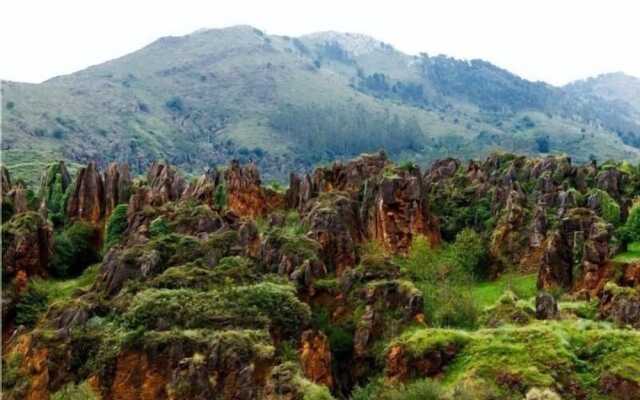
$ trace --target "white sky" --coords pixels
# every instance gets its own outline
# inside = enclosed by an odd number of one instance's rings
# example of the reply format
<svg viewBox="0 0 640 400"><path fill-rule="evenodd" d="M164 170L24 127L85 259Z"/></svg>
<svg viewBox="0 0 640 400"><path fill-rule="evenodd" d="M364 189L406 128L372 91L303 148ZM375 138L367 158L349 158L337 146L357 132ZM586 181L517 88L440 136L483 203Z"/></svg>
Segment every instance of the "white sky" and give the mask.
<svg viewBox="0 0 640 400"><path fill-rule="evenodd" d="M557 85L605 72L621 71L640 77L640 2L633 0L422 0L365 1L343 0L232 0L107 0L3 0L0 6L0 79L39 82L54 76L69 73L131 52L162 36L186 34L198 29L250 24L269 33L294 36L324 30L333 30L368 34L386 42L407 53L445 54L459 58L482 58L531 80L543 80Z"/></svg>

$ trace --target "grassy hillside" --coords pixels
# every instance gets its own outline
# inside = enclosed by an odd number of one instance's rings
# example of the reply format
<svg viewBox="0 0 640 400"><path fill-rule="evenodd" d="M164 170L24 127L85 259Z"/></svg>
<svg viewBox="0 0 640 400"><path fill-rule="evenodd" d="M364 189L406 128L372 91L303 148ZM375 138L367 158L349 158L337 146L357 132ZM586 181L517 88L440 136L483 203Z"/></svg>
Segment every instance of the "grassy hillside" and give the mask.
<svg viewBox="0 0 640 400"><path fill-rule="evenodd" d="M389 45L362 35L327 32L296 38L270 36L248 25L221 29L201 31L181 37L164 37L129 55L66 76L58 77L37 85L2 81L2 159L14 175L32 181L42 164L61 157L71 163L126 161L140 172L154 159L163 158L195 174L210 164L227 163L231 158L255 159L267 179L281 179L294 169L307 169L316 164L386 147L395 159L417 159L424 164L443 156L481 157L498 148L530 154L565 152L581 162L590 158L640 160L636 114L624 108L633 93L620 100L595 95L588 97L580 92L529 82L483 61L462 61L444 57L412 56L401 53Z"/></svg>

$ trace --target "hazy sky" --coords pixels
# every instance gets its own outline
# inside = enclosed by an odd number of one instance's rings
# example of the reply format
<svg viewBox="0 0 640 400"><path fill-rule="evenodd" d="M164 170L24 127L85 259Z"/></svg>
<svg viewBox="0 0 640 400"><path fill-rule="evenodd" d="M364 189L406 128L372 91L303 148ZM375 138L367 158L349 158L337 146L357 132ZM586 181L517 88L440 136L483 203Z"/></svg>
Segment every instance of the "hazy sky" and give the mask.
<svg viewBox="0 0 640 400"><path fill-rule="evenodd" d="M640 77L640 3L633 0L461 0L423 1L283 0L174 0L170 1L124 0L5 0L0 7L0 79L39 82L57 75L69 73L131 52L162 36L186 34L198 29L250 24L272 34L298 35L317 31L330 30L364 33L384 41L407 53L445 54L459 58L483 58L529 79L559 84L605 72L621 71Z"/></svg>

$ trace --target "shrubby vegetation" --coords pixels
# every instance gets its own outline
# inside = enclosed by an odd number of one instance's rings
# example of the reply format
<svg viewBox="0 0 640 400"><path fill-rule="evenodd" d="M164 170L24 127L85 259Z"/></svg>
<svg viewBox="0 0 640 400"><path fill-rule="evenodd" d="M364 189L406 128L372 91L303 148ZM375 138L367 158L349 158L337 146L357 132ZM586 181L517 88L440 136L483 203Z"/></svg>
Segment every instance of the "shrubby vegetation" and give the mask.
<svg viewBox="0 0 640 400"><path fill-rule="evenodd" d="M54 255L51 261L51 267L54 274L59 277L68 277L80 274L86 267L100 260L99 254L97 250L97 245L99 242L99 232L94 226L85 222L77 221L62 231L55 234L54 239Z"/></svg>
<svg viewBox="0 0 640 400"><path fill-rule="evenodd" d="M432 249L424 237L418 237L414 240L410 252L406 258L399 261L400 265L414 280L416 285L422 292L425 302L425 315L429 318L431 323L437 326L455 326L473 328L477 323L479 310L468 288L473 281L484 277L487 257L485 245L482 238L474 231L470 229L465 229L456 236L455 242L436 249Z"/></svg>
<svg viewBox="0 0 640 400"><path fill-rule="evenodd" d="M125 204L118 204L107 221L105 232L104 247L105 251L120 241L127 227L127 216L128 206Z"/></svg>

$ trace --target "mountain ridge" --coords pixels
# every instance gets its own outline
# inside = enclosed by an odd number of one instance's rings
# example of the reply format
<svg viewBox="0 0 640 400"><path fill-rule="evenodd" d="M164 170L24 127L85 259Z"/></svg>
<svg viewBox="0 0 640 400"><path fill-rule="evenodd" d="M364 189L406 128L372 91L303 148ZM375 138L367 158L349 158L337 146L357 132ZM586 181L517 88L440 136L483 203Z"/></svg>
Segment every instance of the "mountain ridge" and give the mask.
<svg viewBox="0 0 640 400"><path fill-rule="evenodd" d="M498 149L529 154L566 153L579 160L616 158L640 161L640 113L623 90L605 96L580 84L558 87L542 82L531 82L484 60L458 60L447 56L408 55L383 42L365 35L328 31L293 37L266 34L252 26L242 25L227 28L202 30L183 36L169 36L158 39L139 50L68 75L54 77L38 85L3 81L3 150L5 162L15 175L29 180L42 163L61 158L75 165L94 160L103 165L110 161L128 161L136 171L142 171L152 159L163 158L195 173L213 164L225 164L232 158L256 161L268 179L282 179L292 170L308 170L314 165L386 147L394 159L416 159L421 165L451 154L465 158L481 157Z"/></svg>

